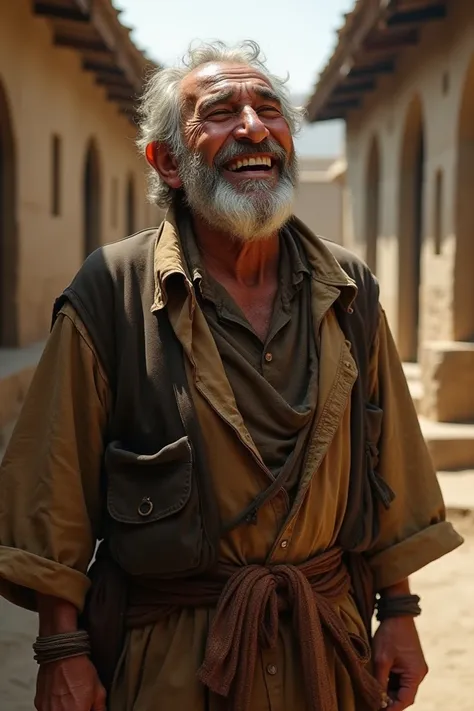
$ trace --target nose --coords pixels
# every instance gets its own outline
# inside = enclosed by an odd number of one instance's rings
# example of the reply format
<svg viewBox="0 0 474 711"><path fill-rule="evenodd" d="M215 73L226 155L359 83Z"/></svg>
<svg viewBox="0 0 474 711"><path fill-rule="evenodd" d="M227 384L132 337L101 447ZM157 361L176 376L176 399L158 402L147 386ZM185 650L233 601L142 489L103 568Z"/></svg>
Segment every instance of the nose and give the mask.
<svg viewBox="0 0 474 711"><path fill-rule="evenodd" d="M252 107L247 106L242 111L240 125L235 129L234 134L235 139L241 141L247 141L253 143L259 143L266 139L270 135L269 131L256 112Z"/></svg>

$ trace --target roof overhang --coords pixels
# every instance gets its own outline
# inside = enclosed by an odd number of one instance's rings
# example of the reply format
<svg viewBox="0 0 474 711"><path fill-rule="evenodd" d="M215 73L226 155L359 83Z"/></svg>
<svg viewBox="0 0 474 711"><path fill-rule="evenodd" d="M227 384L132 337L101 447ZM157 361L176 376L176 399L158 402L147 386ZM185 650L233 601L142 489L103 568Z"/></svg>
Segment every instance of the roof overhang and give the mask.
<svg viewBox="0 0 474 711"><path fill-rule="evenodd" d="M120 23L119 18L120 12L113 7L110 0L33 0L33 10L36 15L47 19L52 26L54 45L73 49L80 55L83 69L94 74L96 83L105 89L107 99L115 103L123 114L132 120L135 115L136 98L142 89L145 75L149 68L155 66L134 44L130 37L131 30Z"/></svg>
<svg viewBox="0 0 474 711"><path fill-rule="evenodd" d="M308 122L338 119L345 119L349 111L360 108L365 95L375 89L378 77L395 72L397 59L406 48L419 43L421 27L427 22L444 19L447 14L447 0L357 0L353 11L345 16L345 23L338 33L338 42L334 53L320 76L307 105Z"/></svg>

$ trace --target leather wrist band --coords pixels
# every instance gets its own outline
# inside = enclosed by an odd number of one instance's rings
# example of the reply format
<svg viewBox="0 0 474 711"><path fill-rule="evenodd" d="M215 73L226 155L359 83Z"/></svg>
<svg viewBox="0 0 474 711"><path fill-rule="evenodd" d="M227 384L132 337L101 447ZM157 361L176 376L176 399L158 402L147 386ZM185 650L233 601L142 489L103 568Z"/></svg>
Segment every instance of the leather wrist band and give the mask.
<svg viewBox="0 0 474 711"><path fill-rule="evenodd" d="M42 637L38 637L33 645L34 657L35 661L40 665L46 664L77 656L90 655L91 650L89 636L86 631L77 631L74 632Z"/></svg>
<svg viewBox="0 0 474 711"><path fill-rule="evenodd" d="M383 596L379 597L376 603L376 617L379 622L392 618L402 616L418 617L421 613L420 600L419 596L415 595L405 595L403 596Z"/></svg>

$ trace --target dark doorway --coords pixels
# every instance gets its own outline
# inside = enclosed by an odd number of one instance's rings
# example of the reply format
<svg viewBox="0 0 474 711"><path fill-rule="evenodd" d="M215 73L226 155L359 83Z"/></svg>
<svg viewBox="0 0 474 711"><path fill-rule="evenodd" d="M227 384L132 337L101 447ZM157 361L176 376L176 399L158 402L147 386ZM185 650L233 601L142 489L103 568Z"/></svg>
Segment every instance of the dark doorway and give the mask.
<svg viewBox="0 0 474 711"><path fill-rule="evenodd" d="M18 311L17 307L18 263L18 244L16 226L16 157L12 121L6 94L0 81L0 346L11 347L18 345Z"/></svg>
<svg viewBox="0 0 474 711"><path fill-rule="evenodd" d="M467 73L459 120L458 135L458 160L455 209L456 239L456 246L454 280L454 340L461 341L474 341L474 155L474 56Z"/></svg>
<svg viewBox="0 0 474 711"><path fill-rule="evenodd" d="M412 102L409 108L406 121L402 147L400 181L399 227L398 231L399 249L399 313L398 346L402 358L407 361L416 361L418 356L418 341L421 273L421 260L423 236L425 144L421 100L417 97Z"/></svg>
<svg viewBox="0 0 474 711"><path fill-rule="evenodd" d="M374 137L371 144L368 160L366 179L366 261L371 270L376 274L377 266L377 244L380 226L380 156L378 139Z"/></svg>
<svg viewBox="0 0 474 711"><path fill-rule="evenodd" d="M127 235L132 235L136 230L135 199L135 189L134 178L131 174L127 180L126 191L126 227Z"/></svg>
<svg viewBox="0 0 474 711"><path fill-rule="evenodd" d="M83 208L84 232L83 241L85 258L101 245L101 191L100 164L98 150L93 139L88 146L85 162L83 184Z"/></svg>

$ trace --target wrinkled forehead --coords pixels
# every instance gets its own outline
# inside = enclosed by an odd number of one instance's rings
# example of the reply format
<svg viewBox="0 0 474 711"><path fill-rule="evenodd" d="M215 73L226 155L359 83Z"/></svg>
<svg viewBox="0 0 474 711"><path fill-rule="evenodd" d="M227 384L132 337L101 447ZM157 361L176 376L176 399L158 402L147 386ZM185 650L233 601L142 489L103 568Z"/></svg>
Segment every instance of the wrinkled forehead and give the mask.
<svg viewBox="0 0 474 711"><path fill-rule="evenodd" d="M191 71L184 79L181 84L181 97L185 106L192 109L201 98L226 90L233 90L237 94L243 91L251 91L260 87L272 88L270 80L255 68L242 64L222 62L210 62Z"/></svg>

